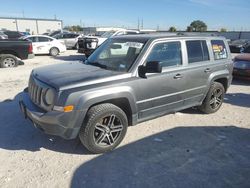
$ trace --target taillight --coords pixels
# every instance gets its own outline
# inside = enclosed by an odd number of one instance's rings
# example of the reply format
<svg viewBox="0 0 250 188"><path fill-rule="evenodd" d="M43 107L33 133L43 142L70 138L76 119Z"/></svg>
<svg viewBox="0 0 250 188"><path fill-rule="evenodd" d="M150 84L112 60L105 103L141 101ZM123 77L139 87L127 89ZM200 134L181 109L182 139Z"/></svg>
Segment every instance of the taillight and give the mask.
<svg viewBox="0 0 250 188"><path fill-rule="evenodd" d="M28 53L32 54L30 53L33 53L33 48L32 43L29 44Z"/></svg>

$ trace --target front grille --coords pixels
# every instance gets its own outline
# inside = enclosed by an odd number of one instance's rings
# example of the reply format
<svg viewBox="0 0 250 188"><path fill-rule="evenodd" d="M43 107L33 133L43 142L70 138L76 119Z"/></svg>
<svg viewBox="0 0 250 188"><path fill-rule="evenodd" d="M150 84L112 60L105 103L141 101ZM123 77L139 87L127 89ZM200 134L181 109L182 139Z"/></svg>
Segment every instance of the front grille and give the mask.
<svg viewBox="0 0 250 188"><path fill-rule="evenodd" d="M43 88L37 85L35 81L32 77L30 77L28 89L29 95L32 101L33 102L39 106L41 106L42 98Z"/></svg>

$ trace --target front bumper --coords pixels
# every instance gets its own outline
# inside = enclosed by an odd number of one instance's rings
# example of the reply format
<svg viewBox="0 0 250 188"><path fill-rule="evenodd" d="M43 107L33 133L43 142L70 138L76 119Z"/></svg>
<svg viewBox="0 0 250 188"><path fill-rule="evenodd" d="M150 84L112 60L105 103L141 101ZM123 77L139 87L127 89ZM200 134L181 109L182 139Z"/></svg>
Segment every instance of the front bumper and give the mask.
<svg viewBox="0 0 250 188"><path fill-rule="evenodd" d="M65 139L72 139L76 138L79 132L82 120L76 117L80 117L80 112L74 111L67 113L55 111L46 112L35 105L31 100L27 92L23 92L21 98L19 102L20 108L26 119L30 119L35 127L41 130L47 134L56 135L61 137Z"/></svg>

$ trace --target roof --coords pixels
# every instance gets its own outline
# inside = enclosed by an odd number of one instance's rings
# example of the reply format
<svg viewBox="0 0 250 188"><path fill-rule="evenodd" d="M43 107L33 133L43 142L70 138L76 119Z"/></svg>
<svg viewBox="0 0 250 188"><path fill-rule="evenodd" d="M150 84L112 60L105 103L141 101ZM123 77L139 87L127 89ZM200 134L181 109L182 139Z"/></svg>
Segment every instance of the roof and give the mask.
<svg viewBox="0 0 250 188"><path fill-rule="evenodd" d="M187 34L169 33L155 33L151 34L145 34L127 35L122 35L113 37L113 38L118 39L129 39L139 41L145 42L149 40L154 40L164 38L219 38L224 39L224 37L218 36L198 34Z"/></svg>
<svg viewBox="0 0 250 188"><path fill-rule="evenodd" d="M44 37L53 39L55 38L45 35L26 35L28 36L24 36L24 38L37 37Z"/></svg>
<svg viewBox="0 0 250 188"><path fill-rule="evenodd" d="M57 21L62 22L62 20L56 19L52 19L38 18L31 18L17 17L0 17L0 19L10 19L25 20L30 20L45 21Z"/></svg>

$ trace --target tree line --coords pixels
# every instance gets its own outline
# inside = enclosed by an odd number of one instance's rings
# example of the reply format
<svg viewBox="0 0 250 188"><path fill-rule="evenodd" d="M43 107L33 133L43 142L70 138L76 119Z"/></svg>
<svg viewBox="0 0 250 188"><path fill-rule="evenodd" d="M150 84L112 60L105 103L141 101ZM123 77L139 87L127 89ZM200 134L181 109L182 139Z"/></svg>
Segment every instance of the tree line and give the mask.
<svg viewBox="0 0 250 188"><path fill-rule="evenodd" d="M189 32L203 32L207 31L207 27L206 23L200 20L195 20L194 22L193 20L189 26L188 25L186 31ZM83 27L82 27L78 25L74 25L72 26L68 26L64 27L64 29L70 31L74 32L78 32L83 31ZM170 32L175 32L177 31L176 27L172 26L167 30ZM226 28L222 28L221 27L220 32L226 32L227 30Z"/></svg>
<svg viewBox="0 0 250 188"><path fill-rule="evenodd" d="M186 31L189 32L203 32L207 31L207 27L206 23L200 20L195 20L194 22L193 20L189 26L187 26ZM175 32L177 31L176 27L172 26L171 26L168 31L171 32ZM227 30L226 28L222 28L221 27L220 32L226 32Z"/></svg>

